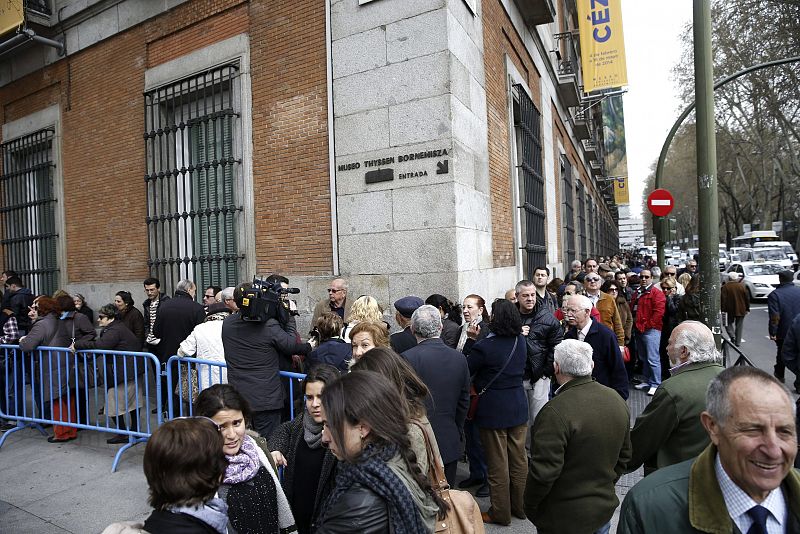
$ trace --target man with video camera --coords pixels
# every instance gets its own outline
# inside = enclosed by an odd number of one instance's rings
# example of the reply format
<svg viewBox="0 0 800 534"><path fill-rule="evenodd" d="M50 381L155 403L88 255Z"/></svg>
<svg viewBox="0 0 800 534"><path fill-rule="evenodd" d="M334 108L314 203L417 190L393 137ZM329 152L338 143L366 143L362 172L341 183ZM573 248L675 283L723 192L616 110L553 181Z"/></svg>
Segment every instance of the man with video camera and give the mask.
<svg viewBox="0 0 800 534"><path fill-rule="evenodd" d="M273 430L280 424L284 393L279 372L280 355L307 354L313 349L311 344L298 342L295 334L289 332L290 314L280 295L289 292L297 292L290 288L283 288L280 284L255 279L253 284L247 283L239 285L233 295L240 312L229 315L223 322L222 339L228 367L228 380L247 400L253 413L253 427L261 436L268 439Z"/></svg>

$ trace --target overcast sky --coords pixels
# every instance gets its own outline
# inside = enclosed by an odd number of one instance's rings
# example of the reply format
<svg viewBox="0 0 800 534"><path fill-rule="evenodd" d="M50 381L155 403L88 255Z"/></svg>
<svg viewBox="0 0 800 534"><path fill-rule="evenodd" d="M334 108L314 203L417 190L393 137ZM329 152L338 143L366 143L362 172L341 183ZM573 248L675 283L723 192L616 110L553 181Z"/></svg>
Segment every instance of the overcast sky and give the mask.
<svg viewBox="0 0 800 534"><path fill-rule="evenodd" d="M679 40L679 34L684 25L692 21L692 0L676 0L666 3L649 0L622 0L624 32L627 64L628 91L624 96L624 106L627 150L627 162L630 186L631 215L641 216L641 200L645 180L649 174L651 165L656 161L666 136L682 109L679 103L677 89L671 78L671 70L679 60L682 46Z"/></svg>

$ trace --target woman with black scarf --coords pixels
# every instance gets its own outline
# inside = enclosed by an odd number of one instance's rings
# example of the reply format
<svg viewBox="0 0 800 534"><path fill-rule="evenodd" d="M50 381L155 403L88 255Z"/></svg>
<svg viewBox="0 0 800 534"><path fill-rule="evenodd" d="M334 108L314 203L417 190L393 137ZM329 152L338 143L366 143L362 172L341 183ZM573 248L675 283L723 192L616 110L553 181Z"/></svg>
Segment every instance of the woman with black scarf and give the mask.
<svg viewBox="0 0 800 534"><path fill-rule="evenodd" d="M271 454L277 466L284 466L283 487L293 512L299 534L307 534L311 532L311 525L333 487L337 459L322 443L322 420L321 397L326 385L339 378L340 374L336 367L323 363L312 366L302 384L302 388L305 398L305 410L292 421L285 422L277 428L270 438Z"/></svg>
<svg viewBox="0 0 800 534"><path fill-rule="evenodd" d="M432 533L436 519L443 516L448 506L436 493L418 466L407 435L409 419L406 406L394 385L386 378L374 371L354 371L327 385L322 395L323 415L323 442L341 462L337 470L335 487L323 506L313 528L317 534L345 533L350 534L356 530L363 534L374 534L390 532L394 534Z"/></svg>

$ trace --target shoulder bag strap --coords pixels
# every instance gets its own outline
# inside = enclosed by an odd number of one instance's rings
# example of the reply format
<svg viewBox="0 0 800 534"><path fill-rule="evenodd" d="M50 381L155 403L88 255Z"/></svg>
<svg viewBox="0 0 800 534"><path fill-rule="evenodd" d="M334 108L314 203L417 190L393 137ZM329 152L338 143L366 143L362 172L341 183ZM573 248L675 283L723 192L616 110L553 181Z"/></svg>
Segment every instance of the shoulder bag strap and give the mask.
<svg viewBox="0 0 800 534"><path fill-rule="evenodd" d="M517 346L519 338L519 334L515 339L513 347L508 356L508 357L503 366L500 370L482 389L478 394L479 396L486 392L491 385L503 372L509 363L512 358Z"/></svg>
<svg viewBox="0 0 800 534"><path fill-rule="evenodd" d="M433 449L431 442L425 429L418 421L411 421L415 425L419 428L423 435L426 447L426 451L428 460L428 471L427 476L436 490L450 489L439 460L439 457Z"/></svg>

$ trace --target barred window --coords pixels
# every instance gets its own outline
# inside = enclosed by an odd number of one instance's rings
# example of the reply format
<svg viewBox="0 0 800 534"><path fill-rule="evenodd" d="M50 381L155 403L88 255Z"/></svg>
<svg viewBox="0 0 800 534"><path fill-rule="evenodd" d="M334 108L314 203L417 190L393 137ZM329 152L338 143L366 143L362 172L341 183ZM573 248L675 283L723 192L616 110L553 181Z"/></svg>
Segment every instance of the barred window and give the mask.
<svg viewBox="0 0 800 534"><path fill-rule="evenodd" d="M57 251L59 238L56 221L56 201L54 192L53 129L45 129L1 145L3 157L3 174L0 178L0 194L3 204L0 208L0 216L2 220L2 241L5 269L17 272L26 286L35 294L52 294L58 289L59 271Z"/></svg>
<svg viewBox="0 0 800 534"><path fill-rule="evenodd" d="M237 284L240 267L244 258L238 231L243 210L241 202L242 194L240 100L239 71L237 65L232 63L145 93L145 108L147 172L145 176L147 195L148 263L151 275L159 278L165 288L171 292L180 279L192 279L200 288L215 284L224 287Z"/></svg>
<svg viewBox="0 0 800 534"><path fill-rule="evenodd" d="M586 207L585 190L583 185L578 179L576 186L576 194L578 202L578 227L581 259L584 260L589 257L589 253L587 245L586 222Z"/></svg>
<svg viewBox="0 0 800 534"><path fill-rule="evenodd" d="M513 88L518 92L513 104L515 132L518 165L517 165L519 196L522 202L520 218L524 243L521 248L526 252L523 256L523 271L528 279L533 279L533 268L546 265L546 246L544 196L544 182L542 167L541 116L521 84L514 84Z"/></svg>
<svg viewBox="0 0 800 534"><path fill-rule="evenodd" d="M574 212L572 167L566 155L562 154L561 157L562 197L562 218L564 242L563 246L564 254L564 263L569 269L569 264L576 259L575 240L575 231Z"/></svg>

